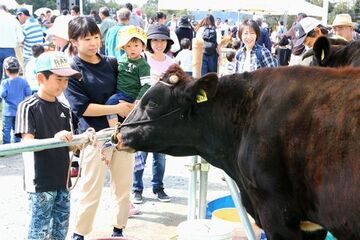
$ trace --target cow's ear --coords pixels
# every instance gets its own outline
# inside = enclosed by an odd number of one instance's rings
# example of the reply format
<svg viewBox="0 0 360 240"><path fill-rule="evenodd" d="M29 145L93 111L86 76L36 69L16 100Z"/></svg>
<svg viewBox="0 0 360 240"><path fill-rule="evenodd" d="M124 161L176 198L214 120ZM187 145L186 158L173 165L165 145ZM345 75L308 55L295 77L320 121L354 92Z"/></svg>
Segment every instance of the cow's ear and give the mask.
<svg viewBox="0 0 360 240"><path fill-rule="evenodd" d="M208 73L201 78L196 81L194 85L193 92L195 96L196 102L199 103L204 102L214 97L217 89L218 81L218 77L216 73Z"/></svg>
<svg viewBox="0 0 360 240"><path fill-rule="evenodd" d="M323 37L319 37L314 44L313 48L314 54L320 66L324 66L328 59L330 54L330 43L327 37L321 36Z"/></svg>

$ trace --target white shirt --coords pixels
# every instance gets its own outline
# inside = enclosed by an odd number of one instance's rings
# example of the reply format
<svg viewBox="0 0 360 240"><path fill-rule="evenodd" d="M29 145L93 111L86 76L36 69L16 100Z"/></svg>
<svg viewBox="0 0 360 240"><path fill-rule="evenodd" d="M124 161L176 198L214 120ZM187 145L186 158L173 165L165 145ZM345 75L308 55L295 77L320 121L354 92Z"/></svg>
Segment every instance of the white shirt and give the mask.
<svg viewBox="0 0 360 240"><path fill-rule="evenodd" d="M171 52L175 53L180 50L180 46L178 38L175 32L171 30L170 31L170 37L173 41L174 43L172 45L170 51L171 49Z"/></svg>
<svg viewBox="0 0 360 240"><path fill-rule="evenodd" d="M0 40L0 48L16 48L19 44L19 43L23 42L24 38L23 32L20 23L16 20L15 16L14 16L9 13L2 10L0 10L1 35Z"/></svg>
<svg viewBox="0 0 360 240"><path fill-rule="evenodd" d="M175 60L181 67L185 72L192 72L192 51L188 49L184 49L180 51L176 57Z"/></svg>
<svg viewBox="0 0 360 240"><path fill-rule="evenodd" d="M162 61L155 60L151 55L153 55L152 54L148 52L145 52L147 61L150 66L150 69L151 81L150 85L153 85L158 82L163 73L165 73L167 69L168 69L170 65L174 64L174 60L165 54L164 53L165 59Z"/></svg>
<svg viewBox="0 0 360 240"><path fill-rule="evenodd" d="M247 51L246 49L246 55L244 65L244 71L250 72L251 70L251 50Z"/></svg>

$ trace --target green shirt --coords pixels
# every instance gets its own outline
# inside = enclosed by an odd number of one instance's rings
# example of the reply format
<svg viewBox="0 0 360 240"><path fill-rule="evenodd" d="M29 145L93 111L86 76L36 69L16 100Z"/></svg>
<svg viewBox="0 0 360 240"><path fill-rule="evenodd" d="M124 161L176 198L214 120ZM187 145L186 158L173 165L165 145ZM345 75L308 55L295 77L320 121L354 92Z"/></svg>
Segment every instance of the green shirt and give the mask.
<svg viewBox="0 0 360 240"><path fill-rule="evenodd" d="M119 62L117 82L117 91L121 91L127 95L136 99L140 99L145 92L150 86L150 67L146 60L142 57L136 60L129 59L125 53Z"/></svg>

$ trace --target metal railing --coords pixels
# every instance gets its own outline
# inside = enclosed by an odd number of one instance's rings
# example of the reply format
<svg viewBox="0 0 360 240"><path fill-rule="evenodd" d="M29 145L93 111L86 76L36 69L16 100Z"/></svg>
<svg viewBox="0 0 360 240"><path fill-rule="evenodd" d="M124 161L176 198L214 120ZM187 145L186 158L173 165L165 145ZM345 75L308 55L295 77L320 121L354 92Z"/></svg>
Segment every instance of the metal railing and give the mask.
<svg viewBox="0 0 360 240"><path fill-rule="evenodd" d="M61 140L55 138L39 139L35 139L23 142L15 143L0 145L0 156L12 155L24 152L32 152L61 147L68 146L91 143L91 140L89 138L89 134L90 133L86 132L78 135L74 135L73 140L69 142L65 142ZM96 140L108 140L111 136L114 131L114 128L108 128L95 133Z"/></svg>
<svg viewBox="0 0 360 240"><path fill-rule="evenodd" d="M56 138L40 139L36 139L24 142L0 145L0 156L11 155L23 152L33 152L48 149L81 144L88 144L93 143L88 132L78 135L74 135L73 140L69 142L65 142ZM204 171L195 168L196 161L192 163L192 168L194 168L195 173L191 174L189 188L189 202L188 220L196 218L196 198L196 180L196 171L201 171L200 180L200 189L198 205L199 203L199 209L198 218L205 218L206 204L207 180L208 174L207 176L208 168ZM229 188L230 192L245 228L246 236L251 240L256 240L254 231L251 225L245 209L241 203L241 196L234 181L230 177L225 174L225 178ZM101 141L108 140L114 132L114 128L109 128L93 133L95 139ZM203 160L201 160L201 164L208 164Z"/></svg>

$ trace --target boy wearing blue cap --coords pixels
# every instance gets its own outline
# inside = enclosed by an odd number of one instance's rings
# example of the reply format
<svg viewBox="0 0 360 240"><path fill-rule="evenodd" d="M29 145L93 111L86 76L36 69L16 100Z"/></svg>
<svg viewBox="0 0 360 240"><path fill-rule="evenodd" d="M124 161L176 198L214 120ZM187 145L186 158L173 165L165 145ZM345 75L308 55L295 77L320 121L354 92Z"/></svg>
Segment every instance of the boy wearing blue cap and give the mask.
<svg viewBox="0 0 360 240"><path fill-rule="evenodd" d="M70 211L70 197L67 187L69 168L69 150L66 146L37 152L29 152L23 153L24 165L24 187L28 194L30 219L27 239L56 239L60 240L65 239L68 230ZM55 137L67 141L72 141L72 118L70 108L58 101L57 99L67 86L69 77L74 76L80 78L81 76L79 72L72 69L67 61L67 57L61 52L47 52L40 55L36 62L35 69L39 86L39 91L27 99L20 103L16 118L16 135L27 141L34 139L42 139Z"/></svg>

